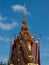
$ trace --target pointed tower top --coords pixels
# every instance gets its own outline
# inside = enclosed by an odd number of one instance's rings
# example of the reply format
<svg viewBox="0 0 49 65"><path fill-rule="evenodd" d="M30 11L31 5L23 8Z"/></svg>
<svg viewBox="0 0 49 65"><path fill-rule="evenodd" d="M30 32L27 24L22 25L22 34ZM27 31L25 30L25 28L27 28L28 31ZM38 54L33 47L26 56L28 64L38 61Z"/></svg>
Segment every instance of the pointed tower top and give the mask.
<svg viewBox="0 0 49 65"><path fill-rule="evenodd" d="M24 3L24 20L26 20L26 8Z"/></svg>
<svg viewBox="0 0 49 65"><path fill-rule="evenodd" d="M24 17L23 24L26 24L26 8L24 3Z"/></svg>
<svg viewBox="0 0 49 65"><path fill-rule="evenodd" d="M21 31L28 31L28 28L26 22L26 8L24 3L24 14L23 25L21 29L23 30Z"/></svg>

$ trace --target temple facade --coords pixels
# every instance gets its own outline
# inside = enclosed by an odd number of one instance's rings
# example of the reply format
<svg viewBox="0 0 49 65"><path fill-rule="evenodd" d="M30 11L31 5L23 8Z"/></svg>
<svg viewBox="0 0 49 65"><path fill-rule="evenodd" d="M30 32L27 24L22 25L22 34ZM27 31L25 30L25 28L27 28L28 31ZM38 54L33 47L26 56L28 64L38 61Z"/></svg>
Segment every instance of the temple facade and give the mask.
<svg viewBox="0 0 49 65"><path fill-rule="evenodd" d="M26 20L26 14L24 12L24 17L23 24L21 28L21 30L18 36L16 37L15 37L13 45L11 46L10 53L9 61L9 65L40 65L40 39L39 37L37 42L35 39L35 35L37 34L34 33L33 37L28 30L28 28Z"/></svg>

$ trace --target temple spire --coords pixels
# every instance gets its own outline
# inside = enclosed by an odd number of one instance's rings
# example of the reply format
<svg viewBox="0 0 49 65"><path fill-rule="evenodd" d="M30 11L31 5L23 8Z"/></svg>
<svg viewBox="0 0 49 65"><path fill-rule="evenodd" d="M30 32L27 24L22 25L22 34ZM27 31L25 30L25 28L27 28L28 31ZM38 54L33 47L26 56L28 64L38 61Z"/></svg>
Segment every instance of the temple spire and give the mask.
<svg viewBox="0 0 49 65"><path fill-rule="evenodd" d="M24 3L24 17L23 24L26 24L26 8Z"/></svg>
<svg viewBox="0 0 49 65"><path fill-rule="evenodd" d="M24 20L26 20L26 8L24 3Z"/></svg>
<svg viewBox="0 0 49 65"><path fill-rule="evenodd" d="M23 30L21 31L28 31L28 28L26 22L26 8L24 3L24 14L23 25L21 29Z"/></svg>

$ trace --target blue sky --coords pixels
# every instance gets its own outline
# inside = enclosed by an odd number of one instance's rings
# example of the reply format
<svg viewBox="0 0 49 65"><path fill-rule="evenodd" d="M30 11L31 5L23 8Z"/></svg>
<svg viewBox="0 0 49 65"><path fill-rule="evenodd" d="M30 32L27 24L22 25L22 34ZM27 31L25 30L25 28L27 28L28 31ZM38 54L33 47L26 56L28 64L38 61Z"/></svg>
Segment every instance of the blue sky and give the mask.
<svg viewBox="0 0 49 65"><path fill-rule="evenodd" d="M41 61L41 65L48 65L49 63L49 0L0 0L0 61L4 61L2 60L6 61L9 56L9 52L11 44L10 45L9 39L14 39L14 34L16 34L16 36L20 34L19 33L21 30L21 28L20 28L22 24L23 18L24 13L23 15L24 9L24 4L25 2L26 10L27 14L26 15L27 24L29 28L29 30L33 36L34 32L36 32L36 41L41 34L40 48Z"/></svg>

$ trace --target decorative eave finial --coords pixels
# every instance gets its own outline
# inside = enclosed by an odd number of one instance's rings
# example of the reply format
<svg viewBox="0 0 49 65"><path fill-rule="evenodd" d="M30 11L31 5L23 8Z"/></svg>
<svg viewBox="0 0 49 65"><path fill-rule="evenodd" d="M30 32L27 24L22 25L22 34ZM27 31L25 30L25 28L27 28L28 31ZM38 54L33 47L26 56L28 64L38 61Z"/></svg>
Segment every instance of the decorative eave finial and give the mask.
<svg viewBox="0 0 49 65"><path fill-rule="evenodd" d="M40 43L41 35L40 33L38 40L39 44Z"/></svg>
<svg viewBox="0 0 49 65"><path fill-rule="evenodd" d="M40 38L38 38L38 42L40 43Z"/></svg>
<svg viewBox="0 0 49 65"><path fill-rule="evenodd" d="M34 34L34 40L35 42L36 33L35 31Z"/></svg>

